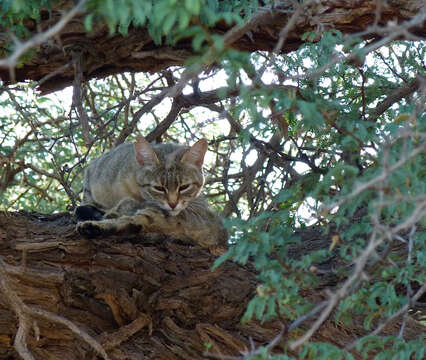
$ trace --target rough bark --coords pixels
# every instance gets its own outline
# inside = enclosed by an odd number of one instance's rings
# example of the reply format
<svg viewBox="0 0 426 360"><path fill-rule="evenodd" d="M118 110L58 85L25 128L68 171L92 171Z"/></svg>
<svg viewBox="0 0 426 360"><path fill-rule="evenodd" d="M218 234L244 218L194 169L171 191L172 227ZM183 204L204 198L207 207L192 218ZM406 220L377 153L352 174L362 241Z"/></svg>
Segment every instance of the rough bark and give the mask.
<svg viewBox="0 0 426 360"><path fill-rule="evenodd" d="M17 81L31 80L40 82L39 89L44 93L61 89L71 84L74 78L74 70L72 64L72 52L77 51L84 53L83 70L85 79L99 78L126 71L145 72L153 73L174 65L182 65L189 56L193 55L190 38L173 46L155 45L145 28L131 28L125 37L119 34L110 35L106 24L97 24L92 32L88 34L83 25L84 13L75 18L54 38L37 48L34 56L15 69L15 77ZM346 35L364 30L375 23L377 4L381 4L378 25L384 25L391 21L400 23L418 14L425 5L423 0L362 1L354 0L323 0L313 3L298 19L295 25L287 35L286 40L282 48L282 53L287 53L296 49L303 43L301 36L308 31L320 31L326 29L337 29ZM261 50L272 51L276 45L280 32L290 19L292 8L292 1L282 1L280 7L272 11L265 11L253 28L234 37L231 47L252 52ZM33 35L39 29L44 30L57 22L61 15L61 10L70 8L74 2L67 0L60 3L60 8L55 8L51 11L42 11L42 21L40 25L29 19L25 24ZM426 36L426 22L419 26L410 29L411 33L420 36ZM219 24L210 31L221 34L225 33L232 27L225 24ZM10 69L0 69L0 76L3 81L10 82ZM384 35L373 32L364 35L369 39L377 39ZM7 39L0 39L0 48L4 47Z"/></svg>
<svg viewBox="0 0 426 360"><path fill-rule="evenodd" d="M237 355L251 348L251 342L256 346L266 344L290 324L288 319L261 324L255 321L242 323L241 318L248 302L256 292L256 274L250 266L243 267L229 261L214 271L210 271L215 257L207 251L157 234L136 235L132 237L114 237L86 240L76 234L69 214L48 215L16 213L10 214L0 213L0 255L3 260L9 286L32 312L29 323L31 327L26 343L36 359L93 359L95 352L78 331L85 331L101 344L111 359L196 359L207 358L203 353L208 348L209 352L224 355ZM19 323L9 297L0 292L0 359L19 359L13 345ZM364 332L361 321L350 328L329 320L313 338L343 347ZM316 229L301 232L303 247L294 250L293 256L330 244ZM313 302L321 302L326 296L324 288L333 285L336 279L325 277L319 286L305 293ZM414 337L423 329L419 323L411 320L407 322L406 339ZM81 330L72 329L63 321L46 320L42 310L70 321ZM383 334L398 332L398 323L391 323ZM280 350L286 340L295 334L285 334L275 349Z"/></svg>

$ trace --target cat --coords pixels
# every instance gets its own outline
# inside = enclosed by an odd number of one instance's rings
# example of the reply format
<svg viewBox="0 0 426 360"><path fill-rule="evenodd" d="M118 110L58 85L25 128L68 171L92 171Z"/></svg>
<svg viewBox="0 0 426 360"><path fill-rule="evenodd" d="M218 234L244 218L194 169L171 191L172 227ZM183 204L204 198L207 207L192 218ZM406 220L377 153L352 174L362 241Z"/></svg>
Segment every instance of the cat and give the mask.
<svg viewBox="0 0 426 360"><path fill-rule="evenodd" d="M212 250L225 248L229 233L223 228L220 218L210 210L208 203L201 194L204 183L202 167L208 144L203 138L190 147L169 143L151 145L145 138L139 135L134 143L124 143L97 158L86 168L84 173L82 205L76 208L75 215L78 221L77 231L88 238L103 234L145 232L158 232L203 246Z"/></svg>

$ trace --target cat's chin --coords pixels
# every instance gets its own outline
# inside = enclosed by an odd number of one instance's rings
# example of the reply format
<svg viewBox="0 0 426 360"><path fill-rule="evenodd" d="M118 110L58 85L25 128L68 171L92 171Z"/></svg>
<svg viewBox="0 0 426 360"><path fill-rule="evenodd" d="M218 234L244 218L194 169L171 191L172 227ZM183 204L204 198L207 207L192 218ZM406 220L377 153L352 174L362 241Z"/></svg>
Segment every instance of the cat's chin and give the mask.
<svg viewBox="0 0 426 360"><path fill-rule="evenodd" d="M176 216L183 210L168 210L169 215L172 216Z"/></svg>

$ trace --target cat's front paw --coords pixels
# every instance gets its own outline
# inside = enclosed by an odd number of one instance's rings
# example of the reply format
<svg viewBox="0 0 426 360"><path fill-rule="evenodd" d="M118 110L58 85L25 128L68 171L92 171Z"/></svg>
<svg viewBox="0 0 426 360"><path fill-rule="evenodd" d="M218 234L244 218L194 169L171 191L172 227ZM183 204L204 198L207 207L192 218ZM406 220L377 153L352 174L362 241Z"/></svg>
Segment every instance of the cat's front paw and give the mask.
<svg viewBox="0 0 426 360"><path fill-rule="evenodd" d="M167 212L159 207L157 206L150 206L144 208L137 211L135 215L138 216L142 216L147 218L148 222L152 223L153 222L157 219L161 219L167 217Z"/></svg>
<svg viewBox="0 0 426 360"><path fill-rule="evenodd" d="M143 225L135 223L133 218L127 219L127 217L123 217L116 220L93 221L89 221L83 222L77 224L77 231L83 236L87 238L93 238L101 236L101 235L106 236L116 234L135 234L141 231Z"/></svg>
<svg viewBox="0 0 426 360"><path fill-rule="evenodd" d="M114 211L110 211L110 212L105 213L104 218L107 219L115 219L121 216L120 215L118 212Z"/></svg>
<svg viewBox="0 0 426 360"><path fill-rule="evenodd" d="M103 230L99 225L100 222L96 221L85 221L77 224L76 228L79 234L87 238L94 238L104 234Z"/></svg>

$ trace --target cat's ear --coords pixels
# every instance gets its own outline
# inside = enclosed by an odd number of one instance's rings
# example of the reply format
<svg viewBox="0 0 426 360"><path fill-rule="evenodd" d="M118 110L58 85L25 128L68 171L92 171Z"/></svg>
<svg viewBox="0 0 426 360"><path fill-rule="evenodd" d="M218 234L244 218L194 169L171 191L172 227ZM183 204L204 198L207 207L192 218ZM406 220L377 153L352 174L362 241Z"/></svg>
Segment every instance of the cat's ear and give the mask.
<svg viewBox="0 0 426 360"><path fill-rule="evenodd" d="M134 147L137 162L140 166L151 165L159 163L158 157L147 140L142 136L137 136L136 141L133 145Z"/></svg>
<svg viewBox="0 0 426 360"><path fill-rule="evenodd" d="M185 152L182 158L181 162L192 164L200 168L202 167L204 159L205 154L207 150L208 144L206 139L200 139L189 149Z"/></svg>

